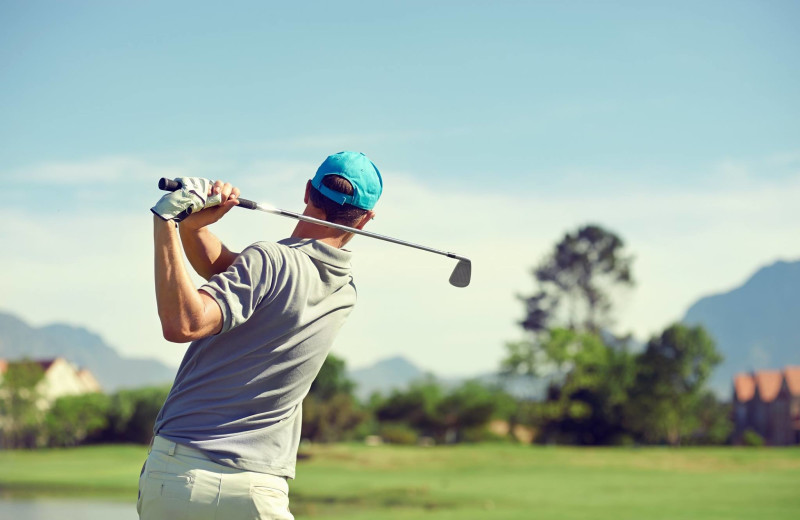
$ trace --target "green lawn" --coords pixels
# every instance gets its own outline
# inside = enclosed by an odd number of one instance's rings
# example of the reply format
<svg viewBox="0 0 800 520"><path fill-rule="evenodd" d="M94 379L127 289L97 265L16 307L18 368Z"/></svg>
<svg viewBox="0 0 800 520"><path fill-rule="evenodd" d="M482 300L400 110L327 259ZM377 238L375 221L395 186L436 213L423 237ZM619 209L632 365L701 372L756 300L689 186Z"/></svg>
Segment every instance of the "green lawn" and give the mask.
<svg viewBox="0 0 800 520"><path fill-rule="evenodd" d="M298 518L441 519L663 519L710 519L796 518L800 509L800 449L668 448L621 449L617 448L558 448L492 445L425 448L338 445L308 447L302 451L310 456L298 465L298 480L291 485L292 508ZM106 446L76 449L27 452L0 452L0 492L6 494L87 494L134 501L138 473L147 450L138 446Z"/></svg>

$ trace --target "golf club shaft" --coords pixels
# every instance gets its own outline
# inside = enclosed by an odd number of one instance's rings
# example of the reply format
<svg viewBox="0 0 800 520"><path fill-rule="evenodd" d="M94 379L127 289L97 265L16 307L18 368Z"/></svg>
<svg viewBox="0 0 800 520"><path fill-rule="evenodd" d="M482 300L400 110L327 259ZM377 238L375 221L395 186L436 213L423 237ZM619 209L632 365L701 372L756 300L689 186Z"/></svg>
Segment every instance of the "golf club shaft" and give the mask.
<svg viewBox="0 0 800 520"><path fill-rule="evenodd" d="M457 254L436 249L409 242L391 237L354 228L318 219L304 215L284 210L245 199L239 198L239 207L261 211L331 228L393 243L414 248L460 260L470 261L468 259ZM181 188L181 184L177 181L165 178L159 179L159 189L166 191L175 191Z"/></svg>

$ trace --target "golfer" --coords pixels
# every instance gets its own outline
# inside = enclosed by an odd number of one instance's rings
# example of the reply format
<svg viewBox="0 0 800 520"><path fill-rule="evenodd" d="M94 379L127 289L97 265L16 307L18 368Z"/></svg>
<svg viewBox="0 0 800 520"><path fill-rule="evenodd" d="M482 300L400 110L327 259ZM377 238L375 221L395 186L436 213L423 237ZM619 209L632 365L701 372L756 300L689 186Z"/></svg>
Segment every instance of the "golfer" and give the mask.
<svg viewBox="0 0 800 520"><path fill-rule="evenodd" d="M343 248L354 234L300 221L290 237L276 243L256 242L240 253L230 251L207 229L238 203L239 190L227 183L196 178L181 178L182 189L164 196L154 207L155 282L158 313L166 340L190 343L169 394L155 422L153 443L140 477L137 509L141 519L290 519L287 479L293 479L301 430L301 406L332 345L333 340L357 301L351 270L351 253ZM305 188L305 215L361 229L374 217L373 208L382 191L382 178L377 168L363 153L343 152L327 157ZM206 284L195 289L183 261L183 252Z"/></svg>

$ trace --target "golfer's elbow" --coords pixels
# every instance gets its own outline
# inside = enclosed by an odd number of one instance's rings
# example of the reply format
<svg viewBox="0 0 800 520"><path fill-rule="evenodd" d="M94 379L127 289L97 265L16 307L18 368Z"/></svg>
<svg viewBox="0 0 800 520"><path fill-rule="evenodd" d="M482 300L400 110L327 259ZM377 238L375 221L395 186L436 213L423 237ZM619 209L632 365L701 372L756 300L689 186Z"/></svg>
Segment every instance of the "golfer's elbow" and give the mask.
<svg viewBox="0 0 800 520"><path fill-rule="evenodd" d="M219 333L223 325L221 313L218 304L206 296L203 300L204 306L191 312L169 313L159 314L163 336L167 341L175 343L184 343L204 338Z"/></svg>
<svg viewBox="0 0 800 520"><path fill-rule="evenodd" d="M175 343L186 343L202 337L201 333L202 327L200 323L188 316L161 316L162 335L167 341Z"/></svg>
<svg viewBox="0 0 800 520"><path fill-rule="evenodd" d="M162 326L162 332L164 339L170 342L175 343L184 343L192 341L194 339L191 333L181 329L180 327Z"/></svg>
<svg viewBox="0 0 800 520"><path fill-rule="evenodd" d="M197 291L197 298L185 298L184 301L170 302L158 300L158 318L161 323L161 333L168 342L175 343L185 343L217 334L222 330L223 321L222 314L219 304L206 293L202 291Z"/></svg>
<svg viewBox="0 0 800 520"><path fill-rule="evenodd" d="M165 340L175 343L185 343L191 340L191 329L178 322L171 320L166 320L162 319L161 322L162 330L162 334Z"/></svg>

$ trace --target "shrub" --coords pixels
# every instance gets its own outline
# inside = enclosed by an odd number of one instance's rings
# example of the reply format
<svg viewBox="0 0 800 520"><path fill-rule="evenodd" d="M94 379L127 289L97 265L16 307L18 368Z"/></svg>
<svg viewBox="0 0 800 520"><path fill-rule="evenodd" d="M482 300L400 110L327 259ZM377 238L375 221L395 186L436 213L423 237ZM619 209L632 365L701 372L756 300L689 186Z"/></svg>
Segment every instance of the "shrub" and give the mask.
<svg viewBox="0 0 800 520"><path fill-rule="evenodd" d="M108 415L111 403L110 397L101 393L90 393L79 395L62 397L56 400L46 414L44 423L47 433L49 446L72 446L93 440L109 425Z"/></svg>
<svg viewBox="0 0 800 520"><path fill-rule="evenodd" d="M400 423L384 423L381 427L379 433L385 442L393 444L406 445L413 445L417 443L419 439L418 433L408 425Z"/></svg>
<svg viewBox="0 0 800 520"><path fill-rule="evenodd" d="M302 438L316 442L336 442L350 440L357 437L361 432L361 427L367 420L368 414L360 408L355 400L351 395L344 393L337 393L327 399L323 400L312 394L307 395L303 403Z"/></svg>
<svg viewBox="0 0 800 520"><path fill-rule="evenodd" d="M103 433L103 440L107 442L127 442L143 444L148 444L152 438L154 425L157 415L169 392L169 386L161 386L157 387L149 387L127 390L121 390L112 396L109 414L109 425Z"/></svg>
<svg viewBox="0 0 800 520"><path fill-rule="evenodd" d="M743 433L742 440L743 445L753 447L761 447L765 445L765 441L763 437L755 431L748 429Z"/></svg>
<svg viewBox="0 0 800 520"><path fill-rule="evenodd" d="M512 441L511 437L507 435L500 435L483 426L465 428L461 433L461 442L470 443L492 442L495 443L511 443Z"/></svg>

